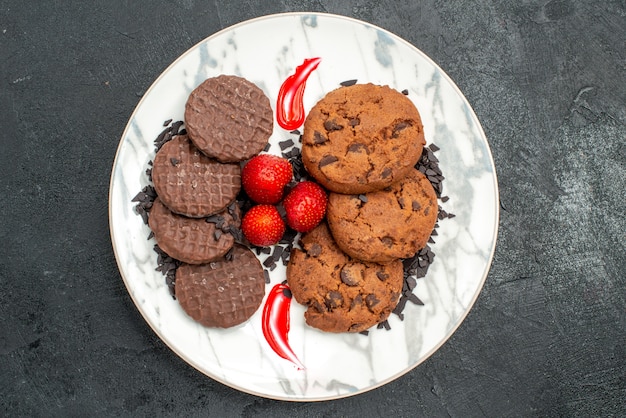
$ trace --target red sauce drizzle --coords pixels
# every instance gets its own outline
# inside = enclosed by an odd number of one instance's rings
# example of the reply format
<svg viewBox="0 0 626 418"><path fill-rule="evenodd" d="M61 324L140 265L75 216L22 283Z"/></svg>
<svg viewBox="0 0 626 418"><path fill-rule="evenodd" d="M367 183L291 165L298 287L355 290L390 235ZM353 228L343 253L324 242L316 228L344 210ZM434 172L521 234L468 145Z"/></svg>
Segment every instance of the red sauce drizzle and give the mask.
<svg viewBox="0 0 626 418"><path fill-rule="evenodd" d="M303 63L296 68L295 74L291 75L285 80L280 88L277 100L277 121L280 126L287 130L294 130L300 127L304 123L305 115L303 104L303 98L306 82L309 76L317 67L321 61L321 58L313 58L305 59Z"/></svg>
<svg viewBox="0 0 626 418"><path fill-rule="evenodd" d="M289 310L292 296L289 287L285 284L277 284L271 290L265 303L262 315L262 330L266 340L274 351L281 357L292 362L299 370L303 370L304 367L295 354L289 345L288 338L288 334L290 327L290 323Z"/></svg>

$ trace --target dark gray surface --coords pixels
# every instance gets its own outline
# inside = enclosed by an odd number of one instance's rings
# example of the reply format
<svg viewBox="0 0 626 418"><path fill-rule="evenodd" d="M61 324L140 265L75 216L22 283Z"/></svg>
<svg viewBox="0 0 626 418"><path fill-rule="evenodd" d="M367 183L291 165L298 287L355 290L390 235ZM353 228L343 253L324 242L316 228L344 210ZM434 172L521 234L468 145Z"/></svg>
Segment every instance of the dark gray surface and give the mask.
<svg viewBox="0 0 626 418"><path fill-rule="evenodd" d="M140 2L119 0L40 2L0 0L0 124L3 132L0 159L0 249L0 415L23 416L59 415L282 416L626 416L626 212L626 5L624 1L475 2L451 1L249 1L209 2L194 0ZM452 77L472 104L490 140L499 178L502 208L499 240L491 273L473 310L454 336L426 362L398 380L363 395L331 402L300 404L266 400L235 391L200 374L170 351L146 324L129 297L117 269L108 231L107 195L110 171L119 138L142 93L177 56L215 31L247 19L270 13L307 10L336 13L362 19L394 32L424 51Z"/></svg>

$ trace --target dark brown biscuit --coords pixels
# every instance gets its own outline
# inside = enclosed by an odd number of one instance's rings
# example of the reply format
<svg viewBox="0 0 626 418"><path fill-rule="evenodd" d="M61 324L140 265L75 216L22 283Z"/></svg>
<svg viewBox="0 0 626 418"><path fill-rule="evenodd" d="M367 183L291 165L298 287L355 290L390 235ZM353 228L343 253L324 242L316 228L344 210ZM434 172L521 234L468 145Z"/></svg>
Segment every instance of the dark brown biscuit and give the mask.
<svg viewBox="0 0 626 418"><path fill-rule="evenodd" d="M385 263L396 259L410 257L426 245L436 222L438 211L437 197L431 184L425 176L416 169L412 169L404 179L386 189L361 195L330 194L327 212L327 217L330 229L339 247L348 254L355 258L368 261Z"/></svg>
<svg viewBox="0 0 626 418"><path fill-rule="evenodd" d="M425 142L422 123L419 113L414 104L403 94L386 86L379 86L371 84L358 84L348 87L341 87L329 93L312 108L307 117L304 126L302 152L302 160L307 170L314 178L328 189L339 193L354 194L379 190L392 184L401 179L416 163L420 157Z"/></svg>
<svg viewBox="0 0 626 418"><path fill-rule="evenodd" d="M163 145L156 155L153 163L152 178L156 192L167 207L174 212L191 217L204 217L221 211L234 201L241 188L241 169L239 164L224 164L206 157L189 141L188 136L176 136L170 141Z"/></svg>
<svg viewBox="0 0 626 418"><path fill-rule="evenodd" d="M183 264L177 269L175 284L175 294L183 310L192 318L205 326L210 327L228 328L242 323L249 319L257 310L261 304L265 293L265 279L262 266L252 251L242 245L236 244L233 248L231 260L224 259L206 264L198 265Z"/></svg>
<svg viewBox="0 0 626 418"><path fill-rule="evenodd" d="M235 240L232 234L228 232L231 228L239 228L241 219L239 208L235 202L226 210L209 218L189 218L172 212L157 198L153 204L148 219L150 227L160 248L171 257L189 264L203 264L221 258L233 247Z"/></svg>
<svg viewBox="0 0 626 418"><path fill-rule="evenodd" d="M184 116L187 132L194 143L204 154L223 162L231 162L242 161L255 155L264 149L273 130L273 113L269 100L262 90L250 81L240 77L228 75L221 75L206 80L192 91L186 103Z"/></svg>
<svg viewBox="0 0 626 418"><path fill-rule="evenodd" d="M334 242L326 224L322 223L302 238L303 250L296 249L292 251L287 269L287 280L295 300L307 307L305 317L307 324L327 332L358 332L363 331L385 320L396 306L402 289L403 281L403 269L401 261L397 261L384 265L359 261L351 258L340 250Z"/></svg>

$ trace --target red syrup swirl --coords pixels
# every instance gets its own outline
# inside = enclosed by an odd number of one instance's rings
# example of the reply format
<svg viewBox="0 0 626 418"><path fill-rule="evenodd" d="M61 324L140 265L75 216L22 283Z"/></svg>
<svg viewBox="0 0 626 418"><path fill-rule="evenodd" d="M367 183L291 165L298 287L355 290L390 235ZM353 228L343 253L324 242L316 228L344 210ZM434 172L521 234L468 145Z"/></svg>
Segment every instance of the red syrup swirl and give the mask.
<svg viewBox="0 0 626 418"><path fill-rule="evenodd" d="M262 330L265 338L276 354L294 364L299 371L305 368L299 360L289 345L288 334L290 327L290 321L289 312L292 296L290 289L287 285L282 283L274 286L270 292L265 303L262 315Z"/></svg>
<svg viewBox="0 0 626 418"><path fill-rule="evenodd" d="M303 102L303 98L306 82L309 76L317 67L321 61L321 58L313 58L305 59L303 63L297 67L295 73L287 78L283 83L278 94L276 110L276 116L278 124L285 130L294 130L298 128L303 124L305 117Z"/></svg>

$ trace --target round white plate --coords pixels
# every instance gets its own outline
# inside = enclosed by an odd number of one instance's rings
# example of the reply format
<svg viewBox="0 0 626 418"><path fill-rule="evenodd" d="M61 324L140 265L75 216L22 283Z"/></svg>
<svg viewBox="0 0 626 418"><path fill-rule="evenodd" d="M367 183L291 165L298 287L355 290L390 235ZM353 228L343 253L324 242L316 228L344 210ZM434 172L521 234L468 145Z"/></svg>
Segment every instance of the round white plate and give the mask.
<svg viewBox="0 0 626 418"><path fill-rule="evenodd" d="M109 201L111 236L119 268L132 299L145 319L163 341L185 361L210 377L236 389L264 397L288 400L324 400L345 397L376 388L408 372L434 353L451 335L464 319L477 297L486 278L494 251L498 224L498 191L493 161L485 135L470 105L449 77L421 51L389 32L367 23L340 16L312 13L292 13L267 16L241 23L214 34L187 51L165 70L146 93L132 115L120 141L112 172ZM261 328L261 308L245 325L225 330L203 328L189 318L170 295L163 275L155 271L156 259L152 240L146 240L150 230L136 213L131 199L149 182L144 172L154 155L154 141L167 119L182 120L185 102L191 90L208 77L229 73L245 77L262 88L274 106L280 85L305 58L322 57L321 63L309 78L304 97L307 110L325 94L347 79L388 85L398 90L407 90L421 113L427 141L442 148L436 154L445 177L443 193L451 198L441 206L457 217L441 221L435 244L431 246L436 256L425 278L419 279L414 292L426 305L407 304L404 322L394 315L388 320L392 330L374 329L366 336L359 334L336 335L318 331L304 324L303 307L292 301L289 339L293 349L307 369L301 371L274 353L264 339ZM275 124L270 152L280 154L278 142L295 137ZM267 289L285 279L285 268L273 270Z"/></svg>

